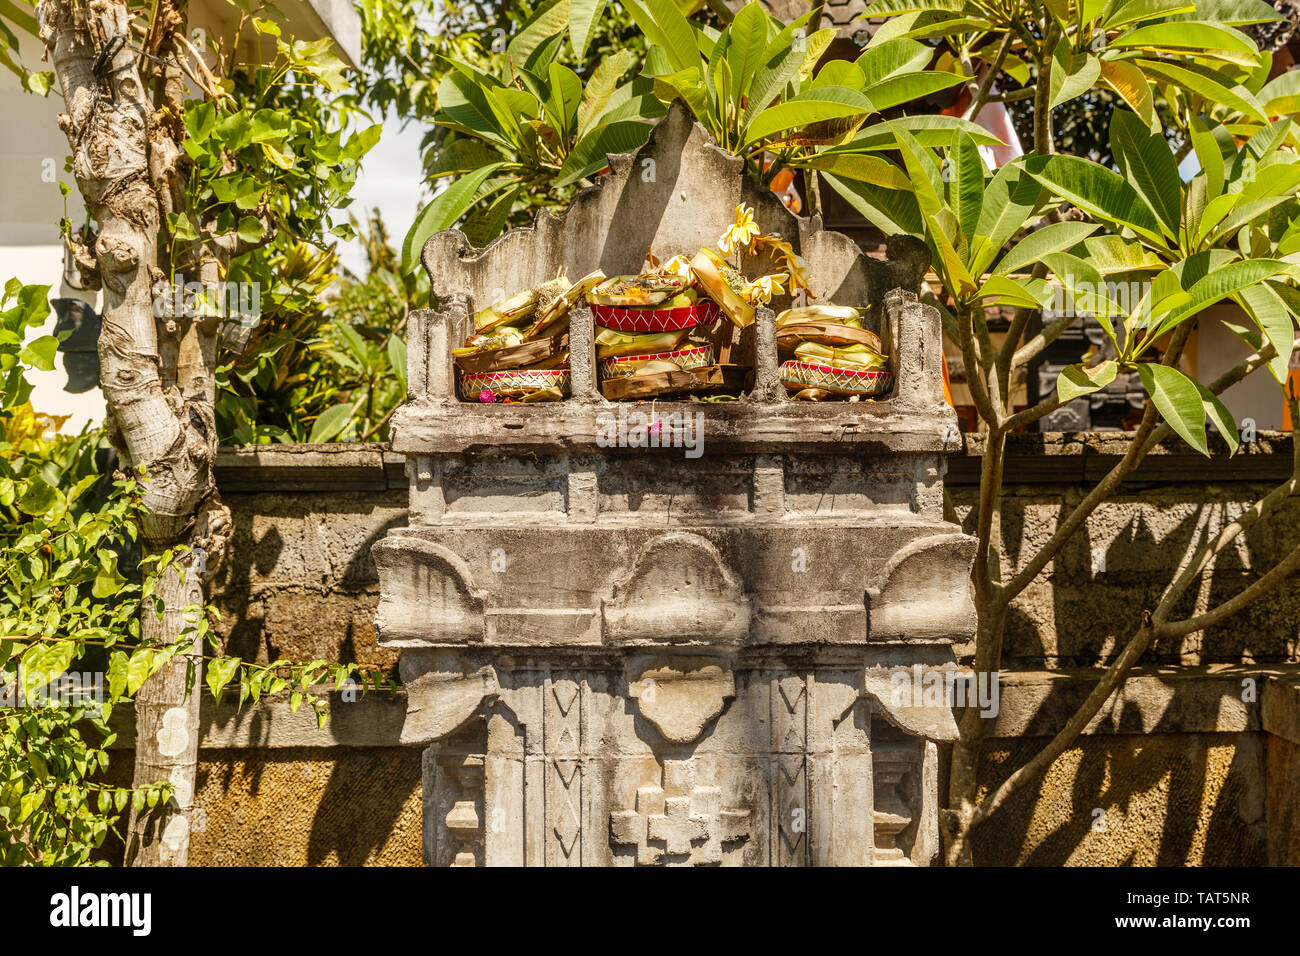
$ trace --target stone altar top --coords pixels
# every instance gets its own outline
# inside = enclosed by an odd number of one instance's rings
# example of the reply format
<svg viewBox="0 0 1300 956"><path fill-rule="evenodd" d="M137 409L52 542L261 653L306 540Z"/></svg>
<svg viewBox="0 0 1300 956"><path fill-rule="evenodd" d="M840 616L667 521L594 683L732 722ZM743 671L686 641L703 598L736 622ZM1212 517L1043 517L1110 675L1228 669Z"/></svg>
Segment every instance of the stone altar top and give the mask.
<svg viewBox="0 0 1300 956"><path fill-rule="evenodd" d="M843 450L846 442L879 451L942 452L955 437L955 416L943 399L939 314L914 299L930 257L923 243L905 236L891 239L885 261L865 255L849 237L822 228L820 217L803 218L790 213L775 195L751 183L741 158L718 148L679 104L674 106L638 152L610 157L611 171L595 186L582 190L561 216L542 210L533 227L508 231L483 249L474 248L459 230L445 230L428 239L422 254L437 308L413 313L408 326L409 401L395 415L393 449L406 454L456 453L502 444L543 452L597 446L599 413L613 407L596 388L592 314L583 304L568 314L572 395L566 401L534 405L465 403L457 398L451 349L472 327L472 314L501 298L564 273L574 278L599 268L608 275L638 273L649 249L663 260L713 244L739 204L751 205L759 229L789 241L806 263L812 295L820 302L872 308L865 324L883 335L895 380L892 394L875 402L796 403L779 382L773 311L760 307L755 327L736 338L755 369L754 387L739 403L690 405L692 411L702 410L710 442L721 448L743 447L751 451ZM687 404L661 400L655 406L667 414Z"/></svg>

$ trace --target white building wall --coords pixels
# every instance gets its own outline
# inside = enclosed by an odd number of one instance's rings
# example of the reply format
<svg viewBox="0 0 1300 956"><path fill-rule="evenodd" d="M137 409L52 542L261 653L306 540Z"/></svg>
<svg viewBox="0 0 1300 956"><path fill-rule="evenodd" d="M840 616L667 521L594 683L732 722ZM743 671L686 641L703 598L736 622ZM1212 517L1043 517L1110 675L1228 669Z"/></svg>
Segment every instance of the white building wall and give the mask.
<svg viewBox="0 0 1300 956"><path fill-rule="evenodd" d="M65 212L58 181L74 184L72 175L63 171L69 144L55 121L63 102L56 90L46 98L24 91L15 75L0 68L0 285L15 277L28 284L50 285L50 297L80 298L97 307L98 294L80 291L63 282L63 256L58 224ZM87 423L101 421L106 406L98 388L76 394L66 390L68 379L64 354L58 354L54 371L30 373L34 386L32 404L38 412L72 416L63 428L75 431ZM21 61L33 68L40 68L40 43L33 38L21 37ZM68 199L68 215L75 223L84 219L80 197L74 188ZM52 308L44 327L30 331L29 337L53 332L56 318Z"/></svg>
<svg viewBox="0 0 1300 956"><path fill-rule="evenodd" d="M55 121L63 102L56 87L46 99L23 90L17 76L0 67L0 285L15 277L26 283L50 285L50 298L81 298L98 310L98 294L82 291L64 281L62 245L57 223L66 214L59 179L73 186L66 213L76 226L84 222L84 210L71 173L63 172L69 144ZM289 35L309 41L330 35L340 56L353 68L360 62L360 20L349 0L284 0L280 4ZM75 430L104 416L105 405L98 387L79 393L69 392L65 356L60 352L53 372L32 372L34 408L43 413L71 416L63 428ZM191 26L209 36L233 36L239 10L225 0L193 0L187 8ZM31 70L49 69L41 60L42 48L36 37L20 35L19 60ZM273 55L272 46L259 47L250 30L238 49L243 60ZM31 330L30 337L54 331L56 316L52 308L44 327Z"/></svg>

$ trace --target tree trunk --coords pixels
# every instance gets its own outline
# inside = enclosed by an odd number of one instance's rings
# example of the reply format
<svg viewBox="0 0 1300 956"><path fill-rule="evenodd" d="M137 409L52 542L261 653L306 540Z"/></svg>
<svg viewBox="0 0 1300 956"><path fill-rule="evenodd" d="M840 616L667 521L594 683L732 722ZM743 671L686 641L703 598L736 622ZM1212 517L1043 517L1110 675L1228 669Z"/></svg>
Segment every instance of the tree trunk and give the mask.
<svg viewBox="0 0 1300 956"><path fill-rule="evenodd" d="M178 657L144 683L135 698L136 736L135 785L169 780L175 788L168 807L132 814L127 834L126 858L133 865L187 865L199 734L200 669L197 662L202 649L199 641L193 641L193 657ZM151 608L141 614L142 637L146 642L171 643L195 617L184 609L203 602L203 591L197 555L189 552L163 574L155 593L165 606L161 618ZM187 695L187 676L192 662L195 684Z"/></svg>
<svg viewBox="0 0 1300 956"><path fill-rule="evenodd" d="M171 299L165 271L159 267L160 220L176 204L177 118L164 107L155 112L139 72L131 38L127 6L123 0L42 0L38 9L41 38L64 95L67 110L58 120L73 151L73 173L99 232L93 248L102 285L101 384L125 465L142 481L142 540L148 554L179 546L190 547L163 576L156 593L165 607L160 618L150 600L141 610L142 639L159 643L176 642L187 623L183 608L204 602L203 577L221 554L229 518L213 486L212 469L216 444L211 383L178 382L176 357L185 341L201 333L182 317L157 315L155 301ZM200 665L197 655L181 658L146 682L137 695L136 786L170 780L176 798L153 814L131 814L127 860L137 865L184 865L188 858L189 826L197 754ZM187 671L192 665L195 681L187 696Z"/></svg>

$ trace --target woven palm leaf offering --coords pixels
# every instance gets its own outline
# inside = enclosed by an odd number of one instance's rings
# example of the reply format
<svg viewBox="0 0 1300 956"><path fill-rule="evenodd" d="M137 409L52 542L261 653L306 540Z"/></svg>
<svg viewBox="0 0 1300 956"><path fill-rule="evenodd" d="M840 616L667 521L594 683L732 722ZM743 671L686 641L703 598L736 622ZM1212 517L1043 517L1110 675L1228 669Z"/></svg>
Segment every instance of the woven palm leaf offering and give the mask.
<svg viewBox="0 0 1300 956"><path fill-rule="evenodd" d="M460 348L453 349L453 357L458 369L462 398L468 401L497 402L559 401L570 393L568 327L564 319L584 294L606 278L599 270L572 284L563 276L498 301L474 316L475 330Z"/></svg>
<svg viewBox="0 0 1300 956"><path fill-rule="evenodd" d="M732 328L744 329L754 324L757 306L783 292L782 285L794 271L777 272L749 281L726 256L756 249L761 241L780 242L779 237L758 235L751 208L741 205L736 208L736 220L719 239L718 249L702 248L690 259L679 254L661 266L651 251L649 269L638 276L619 276L598 285L586 294L593 313L602 393L611 400L653 399L676 394L707 401L738 397L752 373L751 366L731 361ZM801 265L788 244L780 243L795 265Z"/></svg>
<svg viewBox="0 0 1300 956"><path fill-rule="evenodd" d="M776 318L776 338L779 351L791 357L780 365L779 374L783 384L796 400L813 401L836 399L872 398L887 393L892 386L892 378L879 336L861 326L865 310L833 305L815 305L787 310Z"/></svg>

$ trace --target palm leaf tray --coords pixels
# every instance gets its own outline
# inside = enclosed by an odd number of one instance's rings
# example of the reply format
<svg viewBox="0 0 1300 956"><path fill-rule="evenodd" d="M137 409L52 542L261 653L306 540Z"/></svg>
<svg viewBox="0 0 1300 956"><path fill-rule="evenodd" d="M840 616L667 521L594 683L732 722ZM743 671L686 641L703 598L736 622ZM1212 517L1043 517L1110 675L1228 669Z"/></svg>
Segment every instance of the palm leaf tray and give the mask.
<svg viewBox="0 0 1300 956"><path fill-rule="evenodd" d="M461 374L460 385L463 397L467 400L482 400L482 392L487 389L492 395L502 397L518 397L541 389L556 388L566 397L570 391L570 371L568 367L549 369L521 369Z"/></svg>
<svg viewBox="0 0 1300 956"><path fill-rule="evenodd" d="M651 361L666 361L676 363L683 371L703 367L713 363L713 346L700 346L664 352L619 356L602 360L600 366L602 378L616 378L634 375L640 363Z"/></svg>
<svg viewBox="0 0 1300 956"><path fill-rule="evenodd" d="M600 384L601 393L608 400L619 401L653 399L680 394L715 394L720 393L739 394L752 376L750 369L744 366L728 364L612 378L605 378Z"/></svg>
<svg viewBox="0 0 1300 956"><path fill-rule="evenodd" d="M781 364L779 371L780 380L789 390L800 390L808 388L818 388L837 394L874 396L887 393L892 388L892 376L886 367L858 370L791 360Z"/></svg>
<svg viewBox="0 0 1300 956"><path fill-rule="evenodd" d="M455 357L455 363L461 372L470 374L551 366L555 368L568 365L568 332L557 335L494 349L477 351L471 354Z"/></svg>

